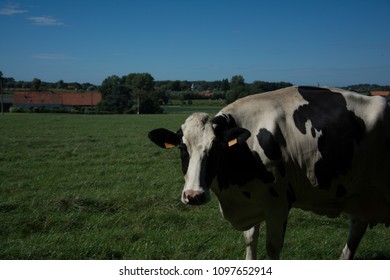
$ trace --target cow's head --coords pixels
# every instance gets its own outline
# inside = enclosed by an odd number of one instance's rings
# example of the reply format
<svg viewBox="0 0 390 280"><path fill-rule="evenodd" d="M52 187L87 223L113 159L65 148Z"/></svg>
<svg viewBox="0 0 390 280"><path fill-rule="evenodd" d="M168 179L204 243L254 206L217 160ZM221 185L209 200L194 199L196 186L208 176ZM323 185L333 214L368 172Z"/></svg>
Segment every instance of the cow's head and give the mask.
<svg viewBox="0 0 390 280"><path fill-rule="evenodd" d="M210 199L209 188L213 179L217 176L220 155L235 146L244 143L251 135L249 131L243 128L237 127L235 121L229 116L222 115L212 118L207 114L203 113L193 113L184 123L179 131L175 133L163 128L156 129L150 132L148 136L157 145L165 149L173 148L179 146L181 152L182 170L184 175L185 183L181 199L184 204L199 205L206 203Z"/></svg>

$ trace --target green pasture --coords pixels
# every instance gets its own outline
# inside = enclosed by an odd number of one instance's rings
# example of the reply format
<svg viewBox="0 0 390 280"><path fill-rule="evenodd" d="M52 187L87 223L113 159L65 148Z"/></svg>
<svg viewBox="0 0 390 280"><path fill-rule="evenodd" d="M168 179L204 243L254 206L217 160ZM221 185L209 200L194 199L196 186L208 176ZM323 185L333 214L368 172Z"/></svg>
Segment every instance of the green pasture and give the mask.
<svg viewBox="0 0 390 280"><path fill-rule="evenodd" d="M162 106L164 113L171 114L186 114L188 115L195 111L208 113L214 115L222 108L226 105L225 100L209 100L190 100L189 101L171 100L169 105Z"/></svg>
<svg viewBox="0 0 390 280"><path fill-rule="evenodd" d="M242 233L235 230L221 217L215 196L208 205L196 207L183 205L179 199L183 184L178 151L160 149L148 140L147 134L152 128L162 127L177 130L188 114L179 112L175 114L153 115L103 115L35 114L6 114L0 117L0 259L244 259L244 246ZM298 210L293 210L288 225L285 244L281 257L285 259L336 259L344 245L348 231L346 218L330 219ZM357 253L357 259L390 258L389 229L379 226L368 231ZM264 232L262 232L259 244L259 258L267 258L264 249Z"/></svg>

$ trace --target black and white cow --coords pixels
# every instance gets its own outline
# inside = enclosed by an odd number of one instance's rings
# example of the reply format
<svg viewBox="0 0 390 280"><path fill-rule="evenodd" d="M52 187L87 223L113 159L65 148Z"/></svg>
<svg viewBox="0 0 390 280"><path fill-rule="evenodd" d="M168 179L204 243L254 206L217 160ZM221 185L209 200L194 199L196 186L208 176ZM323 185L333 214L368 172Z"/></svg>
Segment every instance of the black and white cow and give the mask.
<svg viewBox="0 0 390 280"><path fill-rule="evenodd" d="M343 212L350 216L350 232L346 245L341 254L341 259L352 259L360 241L368 227L381 223L390 223L390 140L390 111L385 99L378 97L367 97L340 89L301 87L290 87L284 89L242 98L224 108L213 118L204 113L196 113L190 116L176 133L161 128L149 132L149 138L160 147L169 148L179 145L185 182L181 200L186 204L205 204L210 198L209 188L217 195L223 216L237 229L243 231L247 246L246 259L255 259L260 222L266 221L266 246L268 257L278 260L283 244L289 210L293 207L332 217L338 216Z"/></svg>

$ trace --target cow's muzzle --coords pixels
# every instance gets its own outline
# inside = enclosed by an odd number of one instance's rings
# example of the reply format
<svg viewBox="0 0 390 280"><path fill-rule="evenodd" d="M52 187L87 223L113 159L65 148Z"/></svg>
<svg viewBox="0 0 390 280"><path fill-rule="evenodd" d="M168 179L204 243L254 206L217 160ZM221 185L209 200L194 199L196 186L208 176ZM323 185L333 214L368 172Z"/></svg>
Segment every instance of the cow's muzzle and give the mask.
<svg viewBox="0 0 390 280"><path fill-rule="evenodd" d="M182 202L186 204L193 205L200 205L204 204L209 201L209 197L208 193L199 191L187 190L188 191L184 191L182 195Z"/></svg>

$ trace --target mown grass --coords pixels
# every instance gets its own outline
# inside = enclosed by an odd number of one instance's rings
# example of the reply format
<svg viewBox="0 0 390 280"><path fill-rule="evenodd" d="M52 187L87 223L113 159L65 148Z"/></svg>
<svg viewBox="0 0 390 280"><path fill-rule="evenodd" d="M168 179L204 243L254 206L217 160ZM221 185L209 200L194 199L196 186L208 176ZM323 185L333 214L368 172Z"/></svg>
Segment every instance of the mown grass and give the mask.
<svg viewBox="0 0 390 280"><path fill-rule="evenodd" d="M138 116L120 115L96 116L86 115L32 114L6 114L0 118L0 259L242 259L244 255L244 243L240 232L233 230L220 215L215 197L210 204L199 207L184 206L179 200L183 182L180 166L178 151L166 151L159 148L147 139L147 132L154 128L161 127L177 130L187 116L186 114ZM345 218L329 219L295 209L290 217L282 259L334 259L338 257L347 236L347 222ZM389 231L382 227L367 232L356 257L361 259L390 258ZM264 233L262 233L259 245L259 258L267 258L264 249Z"/></svg>

